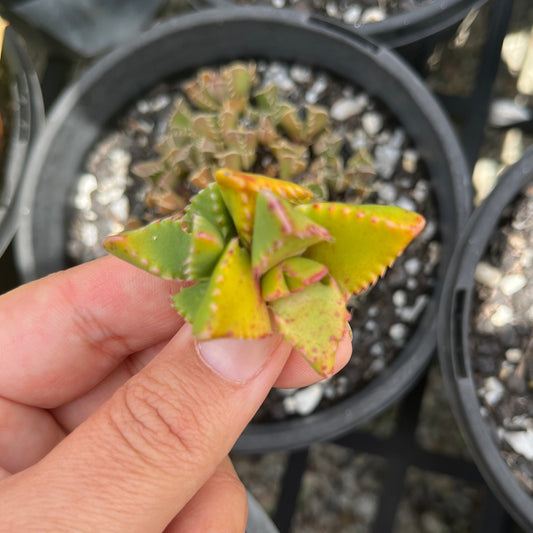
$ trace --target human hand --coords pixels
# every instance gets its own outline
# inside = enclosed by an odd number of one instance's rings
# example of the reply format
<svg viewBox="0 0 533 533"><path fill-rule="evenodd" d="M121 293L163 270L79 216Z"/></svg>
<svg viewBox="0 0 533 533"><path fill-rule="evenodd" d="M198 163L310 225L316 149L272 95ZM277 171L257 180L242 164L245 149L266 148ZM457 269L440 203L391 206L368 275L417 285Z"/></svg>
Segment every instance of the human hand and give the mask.
<svg viewBox="0 0 533 533"><path fill-rule="evenodd" d="M171 308L169 296L180 287L179 282L164 282L114 258L106 257L21 287L0 297L0 517L0 531L21 532L73 531L138 532L244 531L246 520L246 494L226 456L272 386L293 388L307 385L321 378L277 335L254 341L219 339L194 345L190 327ZM345 365L351 353L350 337L346 333L338 348L335 372Z"/></svg>

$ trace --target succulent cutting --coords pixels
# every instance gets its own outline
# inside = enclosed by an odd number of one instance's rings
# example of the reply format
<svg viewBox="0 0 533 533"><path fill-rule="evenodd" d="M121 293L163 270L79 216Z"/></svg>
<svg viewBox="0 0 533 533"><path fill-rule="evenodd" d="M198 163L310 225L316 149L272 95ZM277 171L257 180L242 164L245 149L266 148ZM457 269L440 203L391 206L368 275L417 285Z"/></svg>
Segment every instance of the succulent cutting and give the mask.
<svg viewBox="0 0 533 533"><path fill-rule="evenodd" d="M279 331L321 376L329 376L333 371L336 349L344 333L348 316L345 303L353 293L358 293L374 283L425 225L422 215L398 207L377 205L354 205L316 201L312 191L300 185L278 179L220 168L215 174L215 181L200 191L182 212L106 239L103 245L108 252L162 278L196 282L173 296L173 306L193 327L193 334L200 340L228 337L247 339L263 338L275 331Z"/></svg>

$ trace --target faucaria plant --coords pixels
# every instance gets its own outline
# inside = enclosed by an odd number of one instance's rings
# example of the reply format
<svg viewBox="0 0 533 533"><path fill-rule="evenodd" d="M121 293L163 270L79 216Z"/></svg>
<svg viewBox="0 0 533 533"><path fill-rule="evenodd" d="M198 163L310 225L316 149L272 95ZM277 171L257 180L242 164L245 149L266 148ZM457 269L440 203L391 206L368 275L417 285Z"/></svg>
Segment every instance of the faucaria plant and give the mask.
<svg viewBox="0 0 533 533"><path fill-rule="evenodd" d="M109 237L103 242L107 251L159 277L197 282L173 296L173 306L193 327L193 334L200 340L228 337L254 339L266 336L276 330L324 377L332 373L337 346L345 331L347 318L346 301L354 293L359 293L375 282L424 226L426 220L420 215L398 207L375 205L352 205L317 201L309 189L296 184L259 175L221 169L216 172L216 181L200 191L182 213L153 222L144 227Z"/></svg>

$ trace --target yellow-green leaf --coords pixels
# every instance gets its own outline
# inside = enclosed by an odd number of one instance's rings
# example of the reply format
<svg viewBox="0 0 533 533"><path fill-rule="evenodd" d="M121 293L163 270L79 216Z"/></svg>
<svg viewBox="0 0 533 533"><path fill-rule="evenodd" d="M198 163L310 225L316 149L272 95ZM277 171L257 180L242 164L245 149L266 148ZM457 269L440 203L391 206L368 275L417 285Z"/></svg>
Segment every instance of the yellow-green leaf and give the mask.
<svg viewBox="0 0 533 533"><path fill-rule="evenodd" d="M370 205L352 205L332 203L315 203L297 206L296 209L328 230L333 239L333 242L322 242L314 245L307 249L304 256L324 264L333 278L338 282L341 289L348 295L353 292L357 293L376 281L401 253L414 237L418 235L425 225L425 219L419 214L394 206Z"/></svg>
<svg viewBox="0 0 533 533"><path fill-rule="evenodd" d="M334 368L335 356L338 345L343 336L348 316L345 306L345 300L335 282L330 279L328 283L319 282L308 286L297 292L283 298L270 302L269 305L273 311L276 327L282 334L309 363L315 371L325 377L331 374Z"/></svg>
<svg viewBox="0 0 533 533"><path fill-rule="evenodd" d="M193 333L199 339L203 340L221 337L229 337L250 339L263 337L271 333L271 328L268 310L261 296L258 283L252 276L249 254L239 246L238 238L234 238L230 241L215 268L210 279L205 295L195 317L193 327Z"/></svg>
<svg viewBox="0 0 533 533"><path fill-rule="evenodd" d="M151 223L144 227L108 237L103 242L104 248L110 253L130 263L164 279L185 279L184 266L190 249L191 237L183 228L184 222L180 219L171 217Z"/></svg>

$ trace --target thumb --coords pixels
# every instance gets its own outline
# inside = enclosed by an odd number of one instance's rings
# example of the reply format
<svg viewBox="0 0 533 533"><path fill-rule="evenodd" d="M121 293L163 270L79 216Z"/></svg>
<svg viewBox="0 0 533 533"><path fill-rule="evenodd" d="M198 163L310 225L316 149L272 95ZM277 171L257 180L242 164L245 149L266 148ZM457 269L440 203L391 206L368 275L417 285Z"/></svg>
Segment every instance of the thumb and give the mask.
<svg viewBox="0 0 533 533"><path fill-rule="evenodd" d="M78 530L75 524L83 524L83 531L161 531L213 474L264 399L283 367L291 349L278 335L255 341L221 339L194 344L189 326L185 325L154 360L116 392L113 397L58 445L46 458L32 467L6 480L0 506L0 516L9 517L9 510L23 502L28 503L22 518L17 517L9 530L31 531L30 525L49 523L53 523L53 530Z"/></svg>

